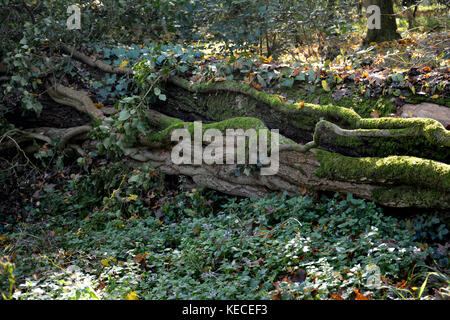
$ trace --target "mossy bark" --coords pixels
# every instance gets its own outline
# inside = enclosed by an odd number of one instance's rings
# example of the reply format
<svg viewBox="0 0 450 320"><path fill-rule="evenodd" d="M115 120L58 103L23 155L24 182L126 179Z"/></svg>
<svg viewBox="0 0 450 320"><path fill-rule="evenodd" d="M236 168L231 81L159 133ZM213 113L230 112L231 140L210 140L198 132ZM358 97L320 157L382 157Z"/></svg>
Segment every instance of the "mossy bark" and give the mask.
<svg viewBox="0 0 450 320"><path fill-rule="evenodd" d="M306 143L313 140L324 149L350 156L367 156L382 157L392 155L404 155L420 157L450 163L450 133L438 122L432 119L368 118L363 118L351 109L332 105L318 105L306 103L299 109L296 105L283 102L278 96L265 93L245 85L229 82L223 82L195 85L191 84L186 80L174 77L166 86L167 101L158 103L154 108L166 114L190 121L200 120L206 122L222 121L234 117L254 117L260 119L268 128L277 129L285 136L299 143Z"/></svg>
<svg viewBox="0 0 450 320"><path fill-rule="evenodd" d="M192 129L192 122L168 116L150 109L147 114L153 130L142 135L134 147L126 154L137 163L150 162L167 174L182 175L189 176L196 185L208 187L232 195L251 197L260 197L272 192L286 192L293 195L305 191L326 191L352 193L356 196L374 201L382 205L397 207L414 207L450 209L450 164L427 159L402 155L359 157L351 157L322 148L317 137L323 128L330 128L342 136L354 137L360 138L362 132L365 139L376 139L382 137L411 135L412 139L420 136L433 145L438 145L446 148L450 147L449 133L436 121L429 119L364 119L351 110L334 106L306 105L300 109L284 103L275 96L266 94L241 85L229 83L220 85L191 88L190 95L217 94L216 98L220 98L220 94L238 94L255 101L255 112L260 105L275 115L280 114L282 119L295 128L315 129L310 133L318 141L311 141L306 145L296 144L294 139L281 137L280 144L279 170L273 175L261 175L258 169L239 175L234 174L241 168L236 164L225 165L219 164L174 164L171 157L173 143L169 139L172 130L186 127ZM85 94L60 86L50 95L56 100L73 107L101 122L105 117L102 110L94 107L92 102ZM204 129L215 128L223 132L229 128L254 129L266 128L265 120L260 117L231 117L218 122L214 121L206 125ZM62 147L81 137L86 138L86 133L90 128L86 127L67 129L58 135ZM51 130L44 136L33 136L32 132L27 134L35 139L42 139L47 142L53 134ZM82 155L83 150L78 150L74 144L72 148ZM205 115L200 108L198 115Z"/></svg>
<svg viewBox="0 0 450 320"><path fill-rule="evenodd" d="M292 141L284 137L280 138L280 166L277 174L272 176L261 176L257 170L252 170L250 174L237 176L235 174L240 168L236 165L203 165L186 164L176 165L171 160L171 143L168 139L172 130L182 127L191 128L193 124L189 122L175 123L163 130L158 131L158 138L162 142L159 149L142 147L134 149L130 156L139 163L150 162L167 174L189 176L196 185L211 188L232 195L251 197L260 197L271 192L286 192L293 195L306 189L312 191L335 191L352 193L357 196L371 200L383 205L395 207L421 207L446 209L450 208L450 165L431 160L407 156L367 157L351 157L315 148L296 148L291 146ZM206 128L216 128L224 132L227 128L260 129L265 127L261 120L242 117L208 124ZM149 113L158 114L155 110Z"/></svg>

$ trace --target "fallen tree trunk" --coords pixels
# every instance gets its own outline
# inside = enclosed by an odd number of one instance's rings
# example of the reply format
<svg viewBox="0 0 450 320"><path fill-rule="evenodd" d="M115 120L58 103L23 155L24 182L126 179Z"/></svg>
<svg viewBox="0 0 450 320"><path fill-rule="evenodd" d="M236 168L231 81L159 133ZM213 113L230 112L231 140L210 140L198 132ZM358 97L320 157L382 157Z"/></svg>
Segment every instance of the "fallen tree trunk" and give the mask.
<svg viewBox="0 0 450 320"><path fill-rule="evenodd" d="M260 197L270 192L287 192L291 194L299 193L305 189L317 191L335 191L352 193L357 196L371 200L383 205L395 207L417 207L450 208L450 166L440 162L407 156L373 157L358 158L346 156L315 148L314 141L306 147L289 141L281 136L279 172L275 175L264 176L253 170L249 175L236 175L240 165L201 165L185 164L177 165L172 162L170 146L170 134L174 129L184 127L191 129L192 123L180 122L172 118L168 119L154 111L150 111L149 116L160 119L162 124L174 121L172 125L152 136L153 141L159 143L159 148L138 147L129 156L139 162L151 162L163 172L172 175L184 175L192 178L195 184L237 196ZM258 129L264 126L257 118L238 118L210 124L206 128L218 128L222 130L242 127L242 121L246 120Z"/></svg>
<svg viewBox="0 0 450 320"><path fill-rule="evenodd" d="M214 122L236 117L255 117L261 120L271 129L279 129L281 134L299 143L305 143L314 139L317 145L324 149L350 156L369 156L380 157L394 155L407 155L431 159L447 163L450 161L450 131L446 130L439 122L432 119L422 119L382 118L372 119L362 118L352 110L336 106L324 106L305 103L300 109L297 105L283 102L276 96L259 91L249 86L230 82L219 82L196 85L178 77L171 77L166 87L167 102L159 102L154 108L159 111L171 116L182 118L188 121L200 120L206 122Z"/></svg>
<svg viewBox="0 0 450 320"><path fill-rule="evenodd" d="M287 192L293 195L307 190L345 192L392 207L450 208L450 133L437 121L430 119L403 119L391 118L369 119L362 118L352 110L340 107L306 104L301 107L285 103L277 97L237 83L223 82L195 85L177 77L170 77L165 89L168 101L153 106L147 113L151 130L141 135L133 147L127 150L128 157L137 165L150 162L166 174L188 176L195 184L236 196L261 197L270 192ZM256 129L267 128L280 130L280 165L277 174L264 176L253 169L244 174L235 175L241 169L240 165L174 164L171 158L171 150L174 144L171 140L171 134L174 129L186 128L192 129L194 119L208 123L204 128L215 128L223 132L227 129ZM47 85L48 93L56 102L72 107L105 125L106 114L101 109L97 109L86 94L60 85L54 86ZM68 129L55 136L61 142L60 146L69 146L80 154L84 151L75 147L71 140L85 136L86 126L81 129ZM102 63L93 64L106 72L130 72L105 68ZM51 130L35 138L47 142L50 137ZM75 54L76 59L84 61L86 56Z"/></svg>
<svg viewBox="0 0 450 320"><path fill-rule="evenodd" d="M135 153L132 157L140 162L151 162L164 173L171 175L184 175L190 177L196 185L210 188L230 195L249 197L261 197L270 192L286 192L291 195L300 194L302 190L329 191L352 193L356 196L374 201L379 204L392 207L413 207L450 209L450 190L446 187L433 186L420 183L421 169L415 170L415 162L424 161L418 158L391 157L387 158L354 158L341 156L318 149L313 149L305 153L290 151L282 152L280 156L280 168L277 175L271 176L262 176L255 173L249 176L234 176L239 169L237 165L174 165L171 160L171 152L166 150L141 150ZM440 181L450 181L450 172L448 166L434 163L420 163L427 167L426 172L441 177ZM366 162L374 165L373 171L367 174L359 169L365 168ZM406 174L418 177L417 181L407 181ZM334 167L325 169L329 161L333 162ZM407 167L409 171L404 175L398 173ZM382 175L387 172L391 172L390 177ZM349 170L355 164L354 171Z"/></svg>
<svg viewBox="0 0 450 320"><path fill-rule="evenodd" d="M148 110L147 115L153 129L140 137L137 144L129 150L128 155L135 164L152 163L163 172L170 175L184 175L191 178L196 185L206 187L236 196L259 197L271 192L287 192L292 195L299 193L303 190L320 191L334 191L352 193L356 196L374 201L379 204L394 207L412 207L450 209L450 165L438 161L408 156L368 157L351 157L319 148L315 140L303 145L284 137L280 137L280 167L276 175L263 176L253 169L249 175L236 176L236 171L240 170L239 165L174 164L171 159L171 149L175 143L170 141L171 133L174 129L193 127L193 123L167 116L155 110ZM59 86L56 92L49 90L50 95L56 100L89 114L94 119L104 119L101 109L96 109L86 95L74 90ZM250 128L261 129L267 126L258 118L239 117L208 124L204 128L217 128L222 131L233 128L246 130ZM345 135L349 133L324 120L318 123L313 136L323 134L325 129L337 135ZM87 128L83 127L77 130L64 132L60 138L67 145L70 139L85 132ZM370 132L370 137L375 138L383 137L387 132L375 130Z"/></svg>

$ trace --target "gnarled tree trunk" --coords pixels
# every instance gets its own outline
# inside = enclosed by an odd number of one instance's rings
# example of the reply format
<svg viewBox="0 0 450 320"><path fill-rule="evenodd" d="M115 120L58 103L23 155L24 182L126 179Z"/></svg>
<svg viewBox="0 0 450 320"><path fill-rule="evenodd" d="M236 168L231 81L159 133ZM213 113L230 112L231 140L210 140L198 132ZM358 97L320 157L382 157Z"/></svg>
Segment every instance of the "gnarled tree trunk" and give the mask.
<svg viewBox="0 0 450 320"><path fill-rule="evenodd" d="M362 118L352 110L340 107L306 104L300 108L282 101L276 96L259 91L249 86L230 82L220 82L196 85L177 77L170 77L165 87L166 101L154 106L146 113L152 129L140 136L135 145L127 151L128 156L134 164L152 163L165 174L189 176L193 183L233 195L251 197L260 197L269 192L303 193L307 190L348 192L383 205L395 207L450 208L450 133L437 121L430 119L410 119L388 118L370 119ZM208 123L203 128L215 128L223 132L227 129L280 129L280 166L276 175L261 175L258 167L247 166L245 174L235 174L243 168L236 164L176 164L172 161L171 152L175 142L170 141L172 130L186 127L191 130L196 119ZM5 147L10 147L32 139L46 142L57 139L61 148L68 147L83 155L85 151L73 142L88 139L86 133L92 128L87 125L57 130L50 128L29 129L15 134L22 134L22 140L14 139ZM59 85L54 86L48 85L48 93L56 101L89 115L91 119L104 123L105 111L94 106L90 98L84 93ZM110 73L115 70L103 70Z"/></svg>

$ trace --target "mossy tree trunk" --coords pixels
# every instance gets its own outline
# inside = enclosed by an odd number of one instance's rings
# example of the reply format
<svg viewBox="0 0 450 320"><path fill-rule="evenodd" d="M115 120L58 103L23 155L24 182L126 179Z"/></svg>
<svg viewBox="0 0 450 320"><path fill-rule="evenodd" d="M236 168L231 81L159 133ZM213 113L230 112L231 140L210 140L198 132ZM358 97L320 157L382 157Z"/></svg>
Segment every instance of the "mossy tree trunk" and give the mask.
<svg viewBox="0 0 450 320"><path fill-rule="evenodd" d="M249 107L243 102L247 98L254 100L254 113L260 117L253 117L243 114L236 118L233 113L211 120L204 128L215 128L225 133L227 129L257 129L266 128L265 117L278 115L294 128L302 128L306 132L310 130L311 142L299 145L296 140L280 136L279 169L275 175L261 175L259 169L248 164L243 165L251 170L244 174L239 164L174 164L171 155L175 142L170 141L173 129L184 128L192 129L193 125L178 110L179 117L173 118L151 109L147 113L152 129L147 133L142 135L134 147L129 149L127 153L131 163L137 165L149 162L166 174L187 176L194 185L206 187L236 196L260 197L273 192L286 192L291 195L322 191L352 193L357 196L391 207L414 207L450 209L450 165L443 162L406 155L391 155L387 150L384 155L380 150L384 146L391 145L393 153L402 151L396 147L410 140L415 141L420 137L424 139L423 148L433 149L438 146L447 151L450 146L450 134L439 122L429 119L406 120L402 119L363 119L351 110L334 106L306 105L299 109L283 103L278 97L230 82L199 86L194 86L179 79L172 79L171 84L190 93L182 96L187 106L195 108L198 119L211 118L215 113L199 101L206 98L212 105L215 99L223 101L223 93L230 96L228 110L245 110ZM50 91L54 98L88 114L95 119L103 119L103 115L92 110L92 102L84 95L59 85L54 92ZM381 138L378 149L367 148L370 157L347 156L334 149L362 150L365 144L369 145ZM171 100L173 95L168 95L165 113L179 105ZM78 135L65 133L64 141L67 145ZM344 129L334 123L349 128Z"/></svg>
<svg viewBox="0 0 450 320"><path fill-rule="evenodd" d="M220 82L198 85L194 85L180 78L172 77L165 87L166 101L153 106L154 109L172 117L181 118L186 121L216 122L235 117L254 117L260 119L269 129L278 129L282 135L298 143L306 143L313 141L323 149L349 156L366 156L381 157L393 155L406 155L430 159L448 163L450 156L450 133L439 123L431 119L410 119L388 118L370 119L362 118L352 110L336 106L324 106L305 103L303 107L299 109L294 105L283 102L275 95L267 94L245 85L228 82Z"/></svg>
<svg viewBox="0 0 450 320"><path fill-rule="evenodd" d="M389 41L394 40L402 38L397 31L397 27L396 20L394 13L393 4L393 0L368 0L368 6L372 5L376 5L380 8L381 14L381 29L368 29L366 39L365 37L364 43L369 44L373 42L378 42Z"/></svg>
<svg viewBox="0 0 450 320"><path fill-rule="evenodd" d="M450 133L437 121L430 119L410 119L388 118L370 119L362 118L352 110L332 105L324 106L305 103L301 108L283 101L278 96L259 91L250 86L226 81L196 85L178 77L171 77L166 85L167 101L161 105L154 105L146 112L151 129L140 135L133 147L126 150L129 162L137 165L150 162L166 174L187 176L195 184L233 195L249 197L260 197L272 192L286 192L293 195L307 192L326 191L351 193L387 206L450 209ZM175 143L170 140L173 129L184 128L192 129L194 120L201 120L208 123L203 128L213 128L225 133L227 129L280 129L279 170L273 175L262 175L256 165L244 164L246 174L235 175L237 171L242 171L242 166L231 164L176 164L172 161L171 152ZM9 132L10 142L0 145L0 151L26 145L33 141L49 143L57 140L59 149L69 149L81 156L86 156L86 151L95 149L97 141L90 139L87 134L93 127L88 122L84 125L56 130L52 128L36 128ZM111 110L97 109L87 94L63 86L47 84L48 93L53 100L88 115L94 121L107 126L105 119ZM115 72L106 67L104 72ZM234 155L238 153L235 145ZM103 70L101 64L96 66Z"/></svg>

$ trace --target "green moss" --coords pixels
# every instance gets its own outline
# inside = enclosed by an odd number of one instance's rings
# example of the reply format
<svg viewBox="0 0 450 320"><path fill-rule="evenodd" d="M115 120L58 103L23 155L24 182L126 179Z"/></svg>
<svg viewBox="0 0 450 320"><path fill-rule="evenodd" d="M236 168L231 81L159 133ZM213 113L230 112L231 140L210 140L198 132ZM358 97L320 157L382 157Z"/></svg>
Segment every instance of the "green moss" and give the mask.
<svg viewBox="0 0 450 320"><path fill-rule="evenodd" d="M326 120L334 123L342 127L347 128L358 128L361 117L353 110L333 105L319 105L306 103L302 108L298 110L299 120L300 121L306 117L310 116L314 123L313 130L314 130L316 124L321 120Z"/></svg>
<svg viewBox="0 0 450 320"><path fill-rule="evenodd" d="M389 203L394 203L398 205L410 207L433 208L445 208L450 206L450 198L448 193L437 190L426 189L414 187L397 187L391 188L381 187L373 190L372 195L375 202L388 204Z"/></svg>
<svg viewBox="0 0 450 320"><path fill-rule="evenodd" d="M337 145L348 149L354 148L353 153L362 148L361 155L379 156L396 155L411 155L429 158L445 162L450 152L443 147L450 147L450 132L435 120L428 119L376 118L363 118L348 105L360 110L366 108L365 114L369 113L374 109L381 110L385 113L392 112L394 107L389 97L382 96L378 99L371 98L357 101L350 101L348 97L338 101L343 106L328 104L320 104L305 103L303 107L298 108L293 104L284 103L278 96L259 91L250 86L232 82L219 82L194 85L183 79L176 78L174 94L181 97L174 102L173 107L204 115L208 120L219 121L234 117L257 117L263 121L272 128L280 128L282 132L299 141L305 142L315 130L316 124L323 120L329 121L344 129L375 130L379 129L396 130L391 133L405 136L401 138L396 137L356 138L338 138ZM300 88L291 88L289 92L300 96L302 101L315 100L318 96L320 103L327 103L332 102L332 93L319 88L313 95ZM179 93L184 90L184 94Z"/></svg>
<svg viewBox="0 0 450 320"><path fill-rule="evenodd" d="M336 101L333 97L333 91L326 92L323 88L315 87L313 92L308 91L303 87L298 86L290 88L284 88L280 89L280 92L286 94L288 99L294 100L298 102L303 101L307 103L313 103L323 105L333 105L345 108L352 109L362 117L370 117L370 113L374 110L380 112L381 116L386 116L392 113L395 113L396 109L395 105L392 101L392 96L381 96L374 98L366 98L356 94L349 96L345 96L340 100Z"/></svg>
<svg viewBox="0 0 450 320"><path fill-rule="evenodd" d="M348 155L385 157L391 155L407 155L436 160L443 162L448 162L450 158L450 148L446 147L443 140L439 146L436 142L442 132L442 128L436 132L429 128L434 128L434 121L423 129L424 123L419 121L419 123L409 123L409 127L398 129L383 129L389 134L379 134L379 129L359 129L337 133L332 129L337 126L327 121L321 121L317 124L314 136L314 140L316 144L325 148L329 147L340 152ZM384 126L380 126L382 130Z"/></svg>
<svg viewBox="0 0 450 320"><path fill-rule="evenodd" d="M217 129L225 134L227 129L242 129L245 131L249 129L254 129L258 132L259 129L267 129L267 128L262 121L256 118L246 117L235 117L237 118L228 119L223 121L212 123L206 124L202 124L202 133L209 129ZM194 122L180 122L175 123L171 125L159 132L151 133L148 137L149 141L165 143L170 141L171 133L173 130L186 128L192 136L194 132ZM294 143L293 141L284 137L280 135L279 138L280 144L290 144ZM269 137L270 139L271 134L270 132Z"/></svg>
<svg viewBox="0 0 450 320"><path fill-rule="evenodd" d="M432 144L450 147L450 131L446 130L441 123L435 120L431 119L415 118L417 119L389 118L379 118L375 119L361 119L359 125L361 129L403 129L408 128L415 131L417 135L423 135Z"/></svg>
<svg viewBox="0 0 450 320"><path fill-rule="evenodd" d="M419 130L427 125L433 124L437 121L430 119L414 118L400 118L384 117L379 118L361 119L360 124L360 128L365 129L395 129L410 128L414 127Z"/></svg>
<svg viewBox="0 0 450 320"><path fill-rule="evenodd" d="M160 129L163 129L179 123L182 123L182 120L172 117L166 116L162 118L160 122Z"/></svg>
<svg viewBox="0 0 450 320"><path fill-rule="evenodd" d="M334 180L362 182L379 183L381 184L390 183L397 185L421 186L447 192L450 192L450 165L430 160L407 156L391 156L383 158L370 157L362 158L354 158L332 153L322 150L316 149L318 160L320 164L320 168L316 171L316 176Z"/></svg>

